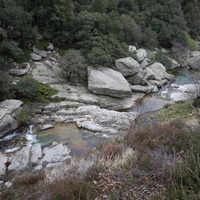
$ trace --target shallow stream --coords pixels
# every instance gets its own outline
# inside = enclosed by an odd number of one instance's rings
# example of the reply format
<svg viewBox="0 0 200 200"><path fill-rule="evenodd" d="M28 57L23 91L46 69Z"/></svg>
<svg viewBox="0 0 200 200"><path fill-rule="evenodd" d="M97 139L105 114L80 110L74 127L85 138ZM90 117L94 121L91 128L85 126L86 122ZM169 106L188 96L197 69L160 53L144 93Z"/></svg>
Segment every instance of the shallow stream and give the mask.
<svg viewBox="0 0 200 200"><path fill-rule="evenodd" d="M67 144L72 151L71 156L81 156L87 151L91 149L101 143L106 141L111 140L110 136L106 134L100 134L78 129L75 123L71 123L69 124L57 124L53 129L37 132L34 131L34 126L30 126L23 130L19 130L7 136L0 140L0 149L7 153L11 153L17 150L22 146L29 145L40 144L43 146L48 146L53 142L57 142ZM165 93L169 92L169 85L162 87L159 92L151 95L147 95L142 101L142 103L135 107L130 110L130 112L134 112L145 113L161 109L167 104L172 103L171 100L167 99L159 98ZM172 69L172 73L176 76L176 80L173 84L180 85L195 83L193 82L200 79L200 71L191 71L186 68L181 68L173 70Z"/></svg>

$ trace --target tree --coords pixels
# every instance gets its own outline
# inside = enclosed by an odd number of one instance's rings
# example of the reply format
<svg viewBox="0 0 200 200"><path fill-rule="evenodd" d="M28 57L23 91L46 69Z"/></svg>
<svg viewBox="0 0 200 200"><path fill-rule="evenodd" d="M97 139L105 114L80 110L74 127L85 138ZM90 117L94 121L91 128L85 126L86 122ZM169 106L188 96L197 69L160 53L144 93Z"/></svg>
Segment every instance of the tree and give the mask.
<svg viewBox="0 0 200 200"><path fill-rule="evenodd" d="M61 58L60 62L61 66L63 69L63 74L66 79L71 83L75 85L80 84L78 83L85 84L87 83L87 66L85 59L78 50L68 50Z"/></svg>

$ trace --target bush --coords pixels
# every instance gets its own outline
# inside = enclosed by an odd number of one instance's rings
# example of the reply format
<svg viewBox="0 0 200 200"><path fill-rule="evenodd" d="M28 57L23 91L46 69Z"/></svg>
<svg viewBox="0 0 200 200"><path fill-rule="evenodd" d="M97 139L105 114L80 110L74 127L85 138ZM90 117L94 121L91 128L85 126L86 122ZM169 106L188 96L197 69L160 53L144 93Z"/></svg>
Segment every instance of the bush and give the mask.
<svg viewBox="0 0 200 200"><path fill-rule="evenodd" d="M17 83L16 88L17 95L20 97L25 98L30 100L35 99L36 92L38 91L38 83L35 79L31 78L26 78L22 79Z"/></svg>
<svg viewBox="0 0 200 200"><path fill-rule="evenodd" d="M69 50L62 56L60 60L61 66L63 69L63 74L66 79L71 83L76 85L76 84L80 83L85 84L87 83L87 65L85 59L78 50Z"/></svg>
<svg viewBox="0 0 200 200"><path fill-rule="evenodd" d="M13 98L14 98L15 94L14 93L14 88L13 86L11 77L7 74L9 73L3 72L5 73L1 73L0 76L0 86L1 90L0 101L2 101L6 99Z"/></svg>
<svg viewBox="0 0 200 200"><path fill-rule="evenodd" d="M33 100L41 102L48 102L51 96L57 93L58 92L57 90L52 88L46 84L41 83L36 80L32 78L23 78L25 79L21 79L17 84L15 89L16 91L16 93L19 98L23 98L29 100Z"/></svg>
<svg viewBox="0 0 200 200"><path fill-rule="evenodd" d="M71 180L58 180L53 183L50 187L51 191L51 199L54 200L65 200L63 199L70 200L78 200L76 199L85 200L92 200L96 198L96 194L93 188L87 182L79 180L73 179Z"/></svg>
<svg viewBox="0 0 200 200"><path fill-rule="evenodd" d="M190 144L188 145L190 145L186 154L183 161L177 165L176 169L172 175L172 180L168 187L167 186L166 195L165 193L166 198L170 200L177 199L192 199L196 200L199 199L200 193L199 189L200 185L200 161L199 157L200 153L200 134L199 129L196 131L191 133L191 136L189 140Z"/></svg>
<svg viewBox="0 0 200 200"><path fill-rule="evenodd" d="M186 34L186 38L188 46L188 48L192 51L198 50L199 47L196 41L191 38L189 34Z"/></svg>
<svg viewBox="0 0 200 200"><path fill-rule="evenodd" d="M123 57L132 56L132 52L128 52L128 47L125 43L121 43L114 35L110 34L111 35L104 35L93 37L92 37L88 40L79 43L82 52L86 59L88 64L94 66L101 66L110 67L110 68L114 67L114 63L115 59Z"/></svg>
<svg viewBox="0 0 200 200"><path fill-rule="evenodd" d="M50 87L49 85L38 82L38 89L35 96L36 101L43 102L48 102L50 101L50 97L55 94L57 94L58 90L55 89Z"/></svg>
<svg viewBox="0 0 200 200"><path fill-rule="evenodd" d="M188 137L189 129L181 120L177 119L173 121L172 122L163 124L156 123L150 124L152 123L147 123L141 127L141 125L135 128L131 127L128 133L125 137L125 140L126 144L134 149L141 151L147 151L148 149L153 150L160 149L164 149L167 153L171 154L175 152L179 152L188 148L189 143L188 142Z"/></svg>
<svg viewBox="0 0 200 200"><path fill-rule="evenodd" d="M123 150L123 148L122 144L113 143L109 143L107 144L102 146L101 152L102 152L104 158L108 160L113 160L115 159L122 154Z"/></svg>
<svg viewBox="0 0 200 200"><path fill-rule="evenodd" d="M24 106L23 108L19 110L16 116L16 119L19 124L22 125L26 124L31 118L30 114L24 109Z"/></svg>

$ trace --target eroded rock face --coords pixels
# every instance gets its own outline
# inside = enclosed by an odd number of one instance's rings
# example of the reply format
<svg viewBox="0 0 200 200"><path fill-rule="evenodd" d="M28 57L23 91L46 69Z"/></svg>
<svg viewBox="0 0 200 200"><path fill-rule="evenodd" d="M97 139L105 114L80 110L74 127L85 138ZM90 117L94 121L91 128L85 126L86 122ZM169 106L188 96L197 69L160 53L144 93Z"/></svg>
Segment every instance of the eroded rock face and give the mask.
<svg viewBox="0 0 200 200"><path fill-rule="evenodd" d="M190 53L192 54L189 56L188 57L186 60L186 64L193 69L200 69L200 51L195 51Z"/></svg>
<svg viewBox="0 0 200 200"><path fill-rule="evenodd" d="M115 134L120 132L118 131L124 131L128 128L130 124L136 117L137 113L134 113L120 112L109 110L99 108L101 107L95 106L91 106L87 105L89 106L81 106L77 108L66 109L62 109L58 111L54 114L52 114L51 119L60 122L76 122L78 127L81 127L89 130L92 131L104 133L108 133Z"/></svg>
<svg viewBox="0 0 200 200"><path fill-rule="evenodd" d="M39 144L32 146L26 146L21 149L14 154L9 159L10 165L8 166L8 170L17 171L27 169L27 168L35 166L36 169L40 169L47 166L49 164L56 164L64 161L71 158L70 153L71 152L69 148L65 145L56 143L49 147L46 147L42 149L40 144ZM5 164L3 163L6 163L8 159L8 157L7 157L0 153L0 159L2 159L2 163L0 163L0 175L1 175L5 174L6 168Z"/></svg>
<svg viewBox="0 0 200 200"><path fill-rule="evenodd" d="M137 74L140 68L140 66L138 62L131 57L126 57L128 58L121 58L116 60L115 63L116 68L120 71L118 72L121 72L124 77L131 76Z"/></svg>
<svg viewBox="0 0 200 200"><path fill-rule="evenodd" d="M47 147L46 146L43 150L43 153L44 155L40 161L39 164L44 165L46 165L50 163L55 163L62 162L66 160L71 158L71 156L69 156L69 155L71 151L67 148L69 147L62 145L64 144L56 144L58 145Z"/></svg>
<svg viewBox="0 0 200 200"><path fill-rule="evenodd" d="M58 64L53 61L47 61L49 60L42 62L35 62L36 66L34 70L33 68L32 74L33 78L40 82L46 83L49 84L61 82L62 82L66 81L62 78L62 70L59 66Z"/></svg>
<svg viewBox="0 0 200 200"><path fill-rule="evenodd" d="M121 73L116 71L109 68L101 67L103 68L93 69L89 70L88 85L88 89L94 93L98 94L107 95L119 98L130 97L132 94L129 84L125 78L123 77Z"/></svg>
<svg viewBox="0 0 200 200"><path fill-rule="evenodd" d="M14 130L18 127L18 124L15 118L14 118L16 113L20 108L20 107L22 104L22 102L18 100L14 100L10 99L12 100L7 100L0 102L0 137L1 137L5 134L10 132Z"/></svg>
<svg viewBox="0 0 200 200"><path fill-rule="evenodd" d="M20 170L24 169L28 167L30 163L30 153L31 147L29 146L27 146L23 148L19 151L14 154L10 161L12 163L8 166L8 170Z"/></svg>
<svg viewBox="0 0 200 200"><path fill-rule="evenodd" d="M8 159L7 156L6 156L0 152L0 176L5 174L6 170L6 165L5 165Z"/></svg>
<svg viewBox="0 0 200 200"><path fill-rule="evenodd" d="M67 101L66 106L63 106L65 103L61 105L61 101L60 103L52 104L48 104L44 109L44 111L49 113L51 109L52 110L58 110L61 108L69 108L78 107L85 104L88 105L97 105L103 108L105 108L113 110L122 110L127 109L133 106L134 103L133 100L134 99L141 97L142 95L134 94L133 93L131 97L121 99L113 97L106 95L101 95L95 94L91 92L84 87L76 86L76 87L66 84L61 85L59 84L53 84L50 86L60 91L55 95L51 97L54 99L60 99L63 101ZM70 100L72 102L69 104Z"/></svg>

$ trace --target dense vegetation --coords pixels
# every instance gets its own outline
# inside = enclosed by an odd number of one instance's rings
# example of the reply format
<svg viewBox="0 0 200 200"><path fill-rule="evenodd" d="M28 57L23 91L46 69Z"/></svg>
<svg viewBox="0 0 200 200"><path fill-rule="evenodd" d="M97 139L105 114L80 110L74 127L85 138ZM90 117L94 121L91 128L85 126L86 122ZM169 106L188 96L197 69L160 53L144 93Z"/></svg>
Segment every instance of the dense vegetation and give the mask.
<svg viewBox="0 0 200 200"><path fill-rule="evenodd" d="M113 0L109 1L103 0L50 0L46 1L42 0L0 0L0 70L7 69L12 61L23 61L27 58L30 47L37 43L51 41L55 46L66 49L72 48L75 49L80 49L89 64L101 65L103 59L105 65L111 65L114 58L125 55L125 45L130 44L151 48L158 45L169 48L173 47L177 43L186 46L190 46L191 38L196 39L200 34L200 21L198 20L200 16L200 4L194 0L172 0L168 1L160 0Z"/></svg>

